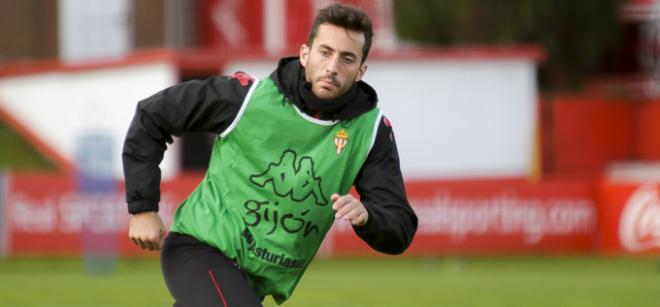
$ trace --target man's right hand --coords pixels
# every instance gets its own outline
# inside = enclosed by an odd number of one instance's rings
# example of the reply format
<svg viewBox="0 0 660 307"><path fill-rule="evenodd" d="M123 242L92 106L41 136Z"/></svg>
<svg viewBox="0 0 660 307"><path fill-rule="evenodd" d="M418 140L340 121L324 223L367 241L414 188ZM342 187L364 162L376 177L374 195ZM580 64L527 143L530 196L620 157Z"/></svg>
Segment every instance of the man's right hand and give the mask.
<svg viewBox="0 0 660 307"><path fill-rule="evenodd" d="M163 223L161 219L157 213L153 211L149 211L147 212L143 212L131 215L129 227L129 236L133 243L143 249L154 250L160 250L162 246L165 231Z"/></svg>

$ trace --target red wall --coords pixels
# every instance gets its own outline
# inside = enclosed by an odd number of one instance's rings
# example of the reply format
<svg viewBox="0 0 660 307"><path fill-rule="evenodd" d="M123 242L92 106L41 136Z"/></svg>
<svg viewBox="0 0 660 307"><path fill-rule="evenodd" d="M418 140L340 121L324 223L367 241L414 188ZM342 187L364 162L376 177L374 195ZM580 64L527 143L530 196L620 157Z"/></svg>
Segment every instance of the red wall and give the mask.
<svg viewBox="0 0 660 307"><path fill-rule="evenodd" d="M198 29L199 29L201 45L204 47L249 50L263 50L263 23L264 21L263 14L264 7L262 1L256 0L229 1L217 0L202 0L199 7ZM231 46L231 41L226 35L237 35L236 46ZM225 28L227 32L222 32L221 27Z"/></svg>
<svg viewBox="0 0 660 307"><path fill-rule="evenodd" d="M552 102L550 121L551 134L548 135L551 149L550 154L551 163L549 171L552 173L567 174L583 173L600 174L611 161L634 159L636 155L635 141L637 108L636 104L623 101L608 100L591 97L557 97Z"/></svg>
<svg viewBox="0 0 660 307"><path fill-rule="evenodd" d="M634 101L616 100L592 96L560 96L543 101L541 121L543 152L544 175L561 175L582 174L600 176L606 168L614 162L625 161L660 161L660 101Z"/></svg>
<svg viewBox="0 0 660 307"><path fill-rule="evenodd" d="M635 126L637 138L636 150L639 159L650 161L660 161L660 100L644 102L638 104L639 109L637 119Z"/></svg>

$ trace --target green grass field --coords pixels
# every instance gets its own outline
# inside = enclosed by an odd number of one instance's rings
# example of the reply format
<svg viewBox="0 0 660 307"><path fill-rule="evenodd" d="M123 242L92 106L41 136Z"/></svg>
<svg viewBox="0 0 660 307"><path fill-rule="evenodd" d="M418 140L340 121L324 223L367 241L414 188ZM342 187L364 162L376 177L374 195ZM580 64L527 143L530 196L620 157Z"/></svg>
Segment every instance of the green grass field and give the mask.
<svg viewBox="0 0 660 307"><path fill-rule="evenodd" d="M0 146L0 169L9 168L16 170L54 170L55 166L36 151L36 149L13 130L2 120L0 118L0 140L2 140L2 146Z"/></svg>
<svg viewBox="0 0 660 307"><path fill-rule="evenodd" d="M542 257L500 258L369 259L318 260L314 262L291 299L283 306L541 306L555 307L566 306L620 307L624 306L647 307L660 306L660 261L655 259L590 258L550 258ZM80 260L44 259L0 259L0 306L171 306L172 301L161 278L158 261L154 260L122 260L117 263L114 273L107 275L89 275ZM269 297L264 306L277 306Z"/></svg>

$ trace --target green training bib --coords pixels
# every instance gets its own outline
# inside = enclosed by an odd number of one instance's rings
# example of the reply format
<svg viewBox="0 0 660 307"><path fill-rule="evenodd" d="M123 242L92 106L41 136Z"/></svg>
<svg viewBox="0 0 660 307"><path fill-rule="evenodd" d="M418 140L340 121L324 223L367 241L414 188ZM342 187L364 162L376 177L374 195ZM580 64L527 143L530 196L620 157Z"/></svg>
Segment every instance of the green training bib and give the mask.
<svg viewBox="0 0 660 307"><path fill-rule="evenodd" d="M285 98L270 78L254 82L235 120L215 141L208 170L203 180L194 191L177 209L171 231L190 235L220 250L229 258L233 259L247 275L249 281L259 296L273 295L276 302L281 303L290 296L334 221L334 214L330 197L334 192L343 195L348 193L372 146L381 115L377 108L349 121L323 121L307 116Z"/></svg>

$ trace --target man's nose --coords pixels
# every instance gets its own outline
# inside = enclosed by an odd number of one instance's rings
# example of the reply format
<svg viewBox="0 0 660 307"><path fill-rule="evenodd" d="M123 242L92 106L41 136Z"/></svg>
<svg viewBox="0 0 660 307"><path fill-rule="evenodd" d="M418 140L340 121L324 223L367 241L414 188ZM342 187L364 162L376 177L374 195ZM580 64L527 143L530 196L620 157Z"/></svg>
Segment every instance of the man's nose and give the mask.
<svg viewBox="0 0 660 307"><path fill-rule="evenodd" d="M331 57L327 64L326 69L327 73L331 74L332 75L336 75L337 73L337 67L339 62L339 58L338 56L334 56L332 57Z"/></svg>

